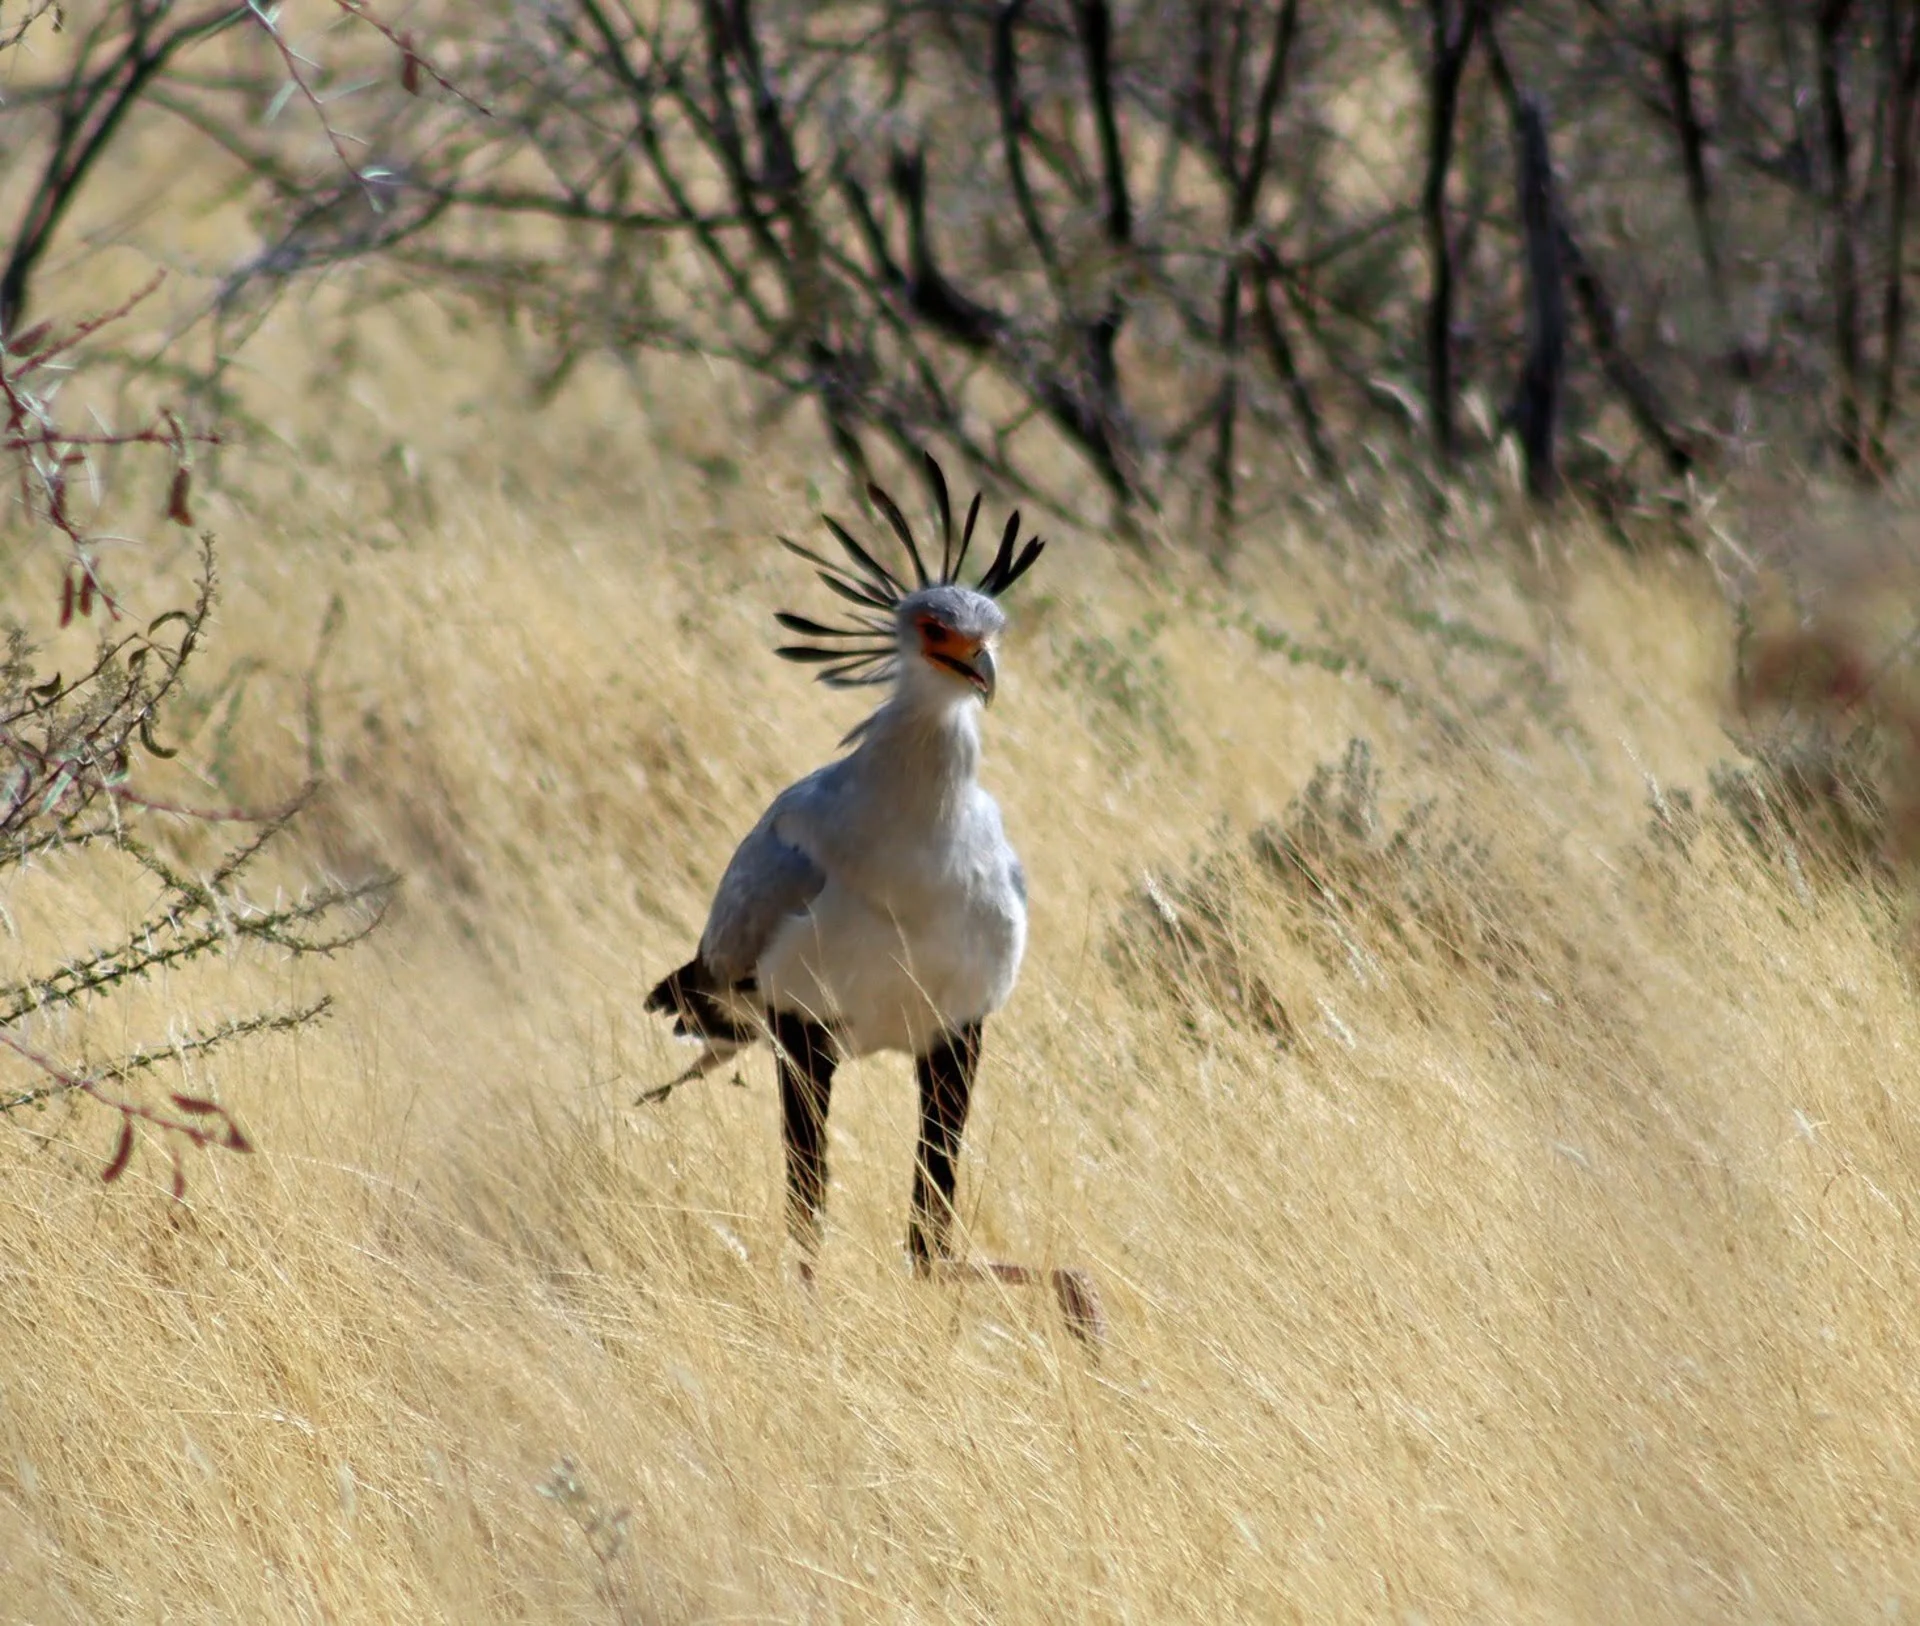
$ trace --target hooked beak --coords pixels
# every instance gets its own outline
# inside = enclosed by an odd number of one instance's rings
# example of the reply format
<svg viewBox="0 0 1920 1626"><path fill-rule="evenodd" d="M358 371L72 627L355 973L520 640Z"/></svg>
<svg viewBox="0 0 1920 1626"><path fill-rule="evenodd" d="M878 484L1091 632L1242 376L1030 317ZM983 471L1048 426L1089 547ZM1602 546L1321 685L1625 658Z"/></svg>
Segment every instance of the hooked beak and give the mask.
<svg viewBox="0 0 1920 1626"><path fill-rule="evenodd" d="M964 656L943 650L929 650L928 659L966 680L985 704L991 704L996 688L997 669L991 649L983 644Z"/></svg>
<svg viewBox="0 0 1920 1626"><path fill-rule="evenodd" d="M991 649L984 644L970 660L962 664L961 670L980 695L983 705L991 705L996 690L997 670Z"/></svg>

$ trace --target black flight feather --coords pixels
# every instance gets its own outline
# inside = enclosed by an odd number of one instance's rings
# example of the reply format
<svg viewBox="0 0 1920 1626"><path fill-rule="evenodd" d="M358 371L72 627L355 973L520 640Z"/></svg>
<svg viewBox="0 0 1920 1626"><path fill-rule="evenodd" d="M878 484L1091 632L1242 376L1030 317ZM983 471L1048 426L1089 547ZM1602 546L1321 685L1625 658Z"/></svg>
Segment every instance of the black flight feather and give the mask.
<svg viewBox="0 0 1920 1626"><path fill-rule="evenodd" d="M752 1042L758 1035L757 1028L738 1022L727 1002L728 996L753 993L756 987L752 978L730 985L722 983L697 957L665 977L646 997L645 1008L675 1016L674 1033L714 1041L743 1044Z"/></svg>

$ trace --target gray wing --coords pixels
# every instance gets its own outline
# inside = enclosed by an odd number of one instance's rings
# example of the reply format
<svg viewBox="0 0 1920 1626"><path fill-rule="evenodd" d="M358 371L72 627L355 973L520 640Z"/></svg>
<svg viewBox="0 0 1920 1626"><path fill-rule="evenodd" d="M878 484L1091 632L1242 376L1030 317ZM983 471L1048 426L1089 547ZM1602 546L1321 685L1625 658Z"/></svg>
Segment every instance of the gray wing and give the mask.
<svg viewBox="0 0 1920 1626"><path fill-rule="evenodd" d="M739 845L720 881L700 943L700 960L725 985L748 981L769 941L786 918L805 909L825 885L826 875L818 860L799 842L784 815L811 787L811 781L804 781L778 796L754 830Z"/></svg>

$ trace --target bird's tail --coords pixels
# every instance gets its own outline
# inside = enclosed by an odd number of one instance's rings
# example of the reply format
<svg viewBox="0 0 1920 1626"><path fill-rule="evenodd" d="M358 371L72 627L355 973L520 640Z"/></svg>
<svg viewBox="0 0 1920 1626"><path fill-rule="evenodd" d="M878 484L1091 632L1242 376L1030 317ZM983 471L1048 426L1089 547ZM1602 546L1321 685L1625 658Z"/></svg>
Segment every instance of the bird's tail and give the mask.
<svg viewBox="0 0 1920 1626"><path fill-rule="evenodd" d="M665 977L646 997L645 1009L675 1016L674 1032L678 1035L728 1043L737 1048L759 1038L759 1028L743 1018L738 999L753 994L753 983L725 984L697 957Z"/></svg>
<svg viewBox="0 0 1920 1626"><path fill-rule="evenodd" d="M646 997L644 1005L647 1010L673 1015L675 1035L703 1040L702 1052L682 1073L638 1096L636 1104L662 1101L681 1085L696 1080L722 1066L740 1050L762 1036L762 1030L745 1017L740 1005L753 994L753 983L724 985L698 957L666 976Z"/></svg>

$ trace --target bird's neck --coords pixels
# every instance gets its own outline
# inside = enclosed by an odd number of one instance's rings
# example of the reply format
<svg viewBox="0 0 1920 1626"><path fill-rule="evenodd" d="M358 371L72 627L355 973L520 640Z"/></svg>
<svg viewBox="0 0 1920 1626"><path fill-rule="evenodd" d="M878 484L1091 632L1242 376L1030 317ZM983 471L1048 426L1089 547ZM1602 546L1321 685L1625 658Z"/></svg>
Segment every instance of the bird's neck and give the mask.
<svg viewBox="0 0 1920 1626"><path fill-rule="evenodd" d="M888 785L888 804L896 808L917 807L933 812L958 802L975 780L980 756L979 705L969 697L951 697L904 688L897 690L863 727L858 753L865 771Z"/></svg>

